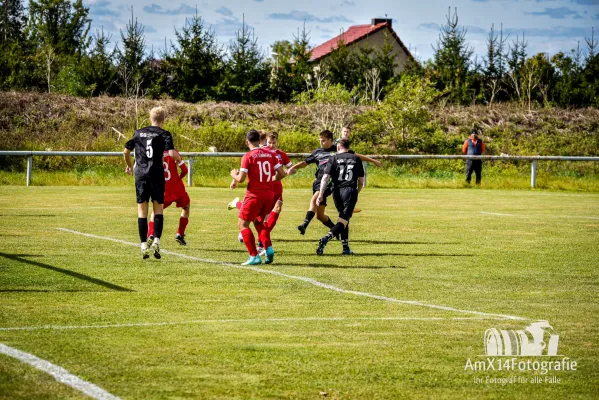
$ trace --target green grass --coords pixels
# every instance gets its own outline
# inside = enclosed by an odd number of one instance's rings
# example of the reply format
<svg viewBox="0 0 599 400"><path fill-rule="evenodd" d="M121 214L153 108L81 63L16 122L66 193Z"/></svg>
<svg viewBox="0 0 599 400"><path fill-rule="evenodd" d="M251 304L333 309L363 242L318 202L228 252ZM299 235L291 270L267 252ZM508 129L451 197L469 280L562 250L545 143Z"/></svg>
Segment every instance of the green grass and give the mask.
<svg viewBox="0 0 599 400"><path fill-rule="evenodd" d="M273 234L276 252L275 264L261 268L318 281L344 289L462 309L548 320L560 336L559 353L577 361L579 370L548 373L561 379L560 384L474 384L474 377L532 377L539 373L505 371L473 372L464 370L467 359L484 360L483 336L487 328L524 329L528 321L479 319L476 315L380 300L329 290L295 279L165 254L162 260L140 260L137 247L58 231L65 228L137 243L135 193L131 181L128 187L34 187L0 186L0 327L81 326L113 324L179 322L171 325L72 329L0 330L0 342L50 361L122 398L306 399L323 398L344 399L447 398L595 398L599 387L599 275L599 194L591 193L503 190L398 190L365 188L357 207L364 209L352 219L350 238L356 257L340 257L340 243L331 242L322 258L315 255L317 241L327 230L316 220L302 237L295 228L304 218L310 190L286 188L284 211ZM236 213L225 209L227 202L243 191L191 187L192 208L187 247L178 246L173 239L179 215L175 209L167 209L162 247L179 254L236 264L246 260L245 248L237 242ZM15 359L0 355L0 398L84 398L80 393ZM396 318L441 318L436 320L402 320ZM458 321L454 317L478 318Z"/></svg>

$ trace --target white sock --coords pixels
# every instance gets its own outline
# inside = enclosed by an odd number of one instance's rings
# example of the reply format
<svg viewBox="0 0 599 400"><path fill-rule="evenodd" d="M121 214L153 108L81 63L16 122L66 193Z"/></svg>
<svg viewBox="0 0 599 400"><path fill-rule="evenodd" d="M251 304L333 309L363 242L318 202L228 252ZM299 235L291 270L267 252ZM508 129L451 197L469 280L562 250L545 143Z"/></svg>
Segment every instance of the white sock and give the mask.
<svg viewBox="0 0 599 400"><path fill-rule="evenodd" d="M156 245L160 245L160 238L155 238L154 241L155 244L156 242Z"/></svg>

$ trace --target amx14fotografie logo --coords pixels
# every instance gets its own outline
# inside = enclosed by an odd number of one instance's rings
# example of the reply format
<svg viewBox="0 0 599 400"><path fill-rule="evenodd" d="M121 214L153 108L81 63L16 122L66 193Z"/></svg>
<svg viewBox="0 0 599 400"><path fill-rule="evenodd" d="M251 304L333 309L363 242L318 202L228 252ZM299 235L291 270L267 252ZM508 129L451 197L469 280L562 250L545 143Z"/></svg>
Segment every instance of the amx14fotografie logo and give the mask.
<svg viewBox="0 0 599 400"><path fill-rule="evenodd" d="M464 371L479 371L490 373L497 371L520 372L533 371L538 373L530 378L525 376L495 377L491 376L481 377L474 376L475 383L498 383L502 384L515 383L560 383L560 378L553 376L547 376L541 377L537 375L547 375L549 372L560 371L575 371L577 367L577 362L558 354L559 335L555 334L551 325L546 321L538 321L531 324L523 330L503 330L492 328L486 330L484 336L484 343L485 355L480 355L478 359L467 359ZM552 357L547 359L538 357Z"/></svg>

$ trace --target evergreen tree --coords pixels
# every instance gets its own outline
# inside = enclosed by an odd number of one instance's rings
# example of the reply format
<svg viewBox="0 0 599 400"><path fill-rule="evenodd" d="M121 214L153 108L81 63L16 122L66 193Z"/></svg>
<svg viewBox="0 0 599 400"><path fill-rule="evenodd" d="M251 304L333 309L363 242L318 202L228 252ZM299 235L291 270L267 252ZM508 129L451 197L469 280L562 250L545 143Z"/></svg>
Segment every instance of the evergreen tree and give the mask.
<svg viewBox="0 0 599 400"><path fill-rule="evenodd" d="M9 43L22 40L26 23L26 18L23 5L22 0L0 0L0 44Z"/></svg>
<svg viewBox="0 0 599 400"><path fill-rule="evenodd" d="M259 47L253 33L243 21L242 27L237 33L235 39L231 41L229 48L230 58L228 64L227 83L227 95L228 99L238 102L249 102L264 101L267 96L269 76L270 69L265 61L263 53Z"/></svg>
<svg viewBox="0 0 599 400"><path fill-rule="evenodd" d="M271 46L273 58L272 63L272 69L270 79L270 90L271 98L281 101L289 101L293 92L293 88L292 63L291 64L293 46L291 42L284 40L282 41L276 41Z"/></svg>
<svg viewBox="0 0 599 400"><path fill-rule="evenodd" d="M30 33L40 48L44 47L51 48L54 53L59 57L66 56L75 56L80 57L88 46L90 42L88 36L91 20L88 18L89 8L83 6L82 0L77 0L73 2L66 0L30 0L29 4L30 24Z"/></svg>
<svg viewBox="0 0 599 400"><path fill-rule="evenodd" d="M117 47L117 72L122 94L128 96L134 92L137 92L144 78L143 74L144 58L146 48L144 34L144 25L134 17L133 8L131 8L131 17L126 26L125 32L121 31L122 49Z"/></svg>
<svg viewBox="0 0 599 400"><path fill-rule="evenodd" d="M380 76L382 87L386 85L389 80L395 76L395 68L397 67L396 56L393 44L394 39L391 36L388 31L385 31L383 46L377 49L377 51L375 55L374 64L380 72Z"/></svg>
<svg viewBox="0 0 599 400"><path fill-rule="evenodd" d="M455 102L462 103L469 100L470 94L468 93L467 78L470 66L470 59L474 51L465 41L466 29L460 26L456 8L452 16L450 8L447 17L446 25L442 26L438 41L436 47L433 47L434 51L434 72L438 89L449 93L449 98Z"/></svg>
<svg viewBox="0 0 599 400"><path fill-rule="evenodd" d="M113 62L115 56L116 50L109 50L109 46L111 42L111 36L104 33L103 29L96 31L92 38L92 46L87 56L83 61L83 81L88 88L91 94L110 94L115 93L116 89L114 84L116 73L116 69Z"/></svg>
<svg viewBox="0 0 599 400"><path fill-rule="evenodd" d="M222 79L223 59L223 53L217 42L215 32L204 26L204 21L196 14L190 20L186 20L184 27L180 31L176 31L177 44L171 44L172 54L166 54L167 65L166 67L172 76L172 81L168 88L173 97L186 101L195 102L218 97L217 88Z"/></svg>
<svg viewBox="0 0 599 400"><path fill-rule="evenodd" d="M304 21L303 29L297 33L294 37L291 50L291 58L290 60L292 64L291 81L291 88L292 94L297 94L307 90L307 81L309 80L309 76L313 73L313 66L309 63L312 53L309 43L310 39L309 34L306 30Z"/></svg>

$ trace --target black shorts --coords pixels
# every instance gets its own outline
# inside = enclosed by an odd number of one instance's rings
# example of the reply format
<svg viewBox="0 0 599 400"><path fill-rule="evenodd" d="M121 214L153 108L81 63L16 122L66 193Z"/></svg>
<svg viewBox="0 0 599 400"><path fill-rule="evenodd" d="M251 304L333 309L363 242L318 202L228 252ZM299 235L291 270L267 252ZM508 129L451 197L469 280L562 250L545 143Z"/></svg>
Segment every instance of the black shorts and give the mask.
<svg viewBox="0 0 599 400"><path fill-rule="evenodd" d="M339 218L349 221L353 214L355 206L357 202L358 198L358 190L354 188L350 187L343 187L341 188L336 188L333 192L333 198L335 206L339 213Z"/></svg>
<svg viewBox="0 0 599 400"><path fill-rule="evenodd" d="M327 197L329 197L332 193L332 185L329 184L326 189L324 193L323 200L320 204L320 206L327 206ZM320 191L320 180L313 182L313 196L316 192Z"/></svg>
<svg viewBox="0 0 599 400"><path fill-rule="evenodd" d="M165 185L164 174L160 177L152 178L136 178L135 185L136 183L136 191L137 203L139 204L150 201L150 198L160 204L164 204L164 197Z"/></svg>

